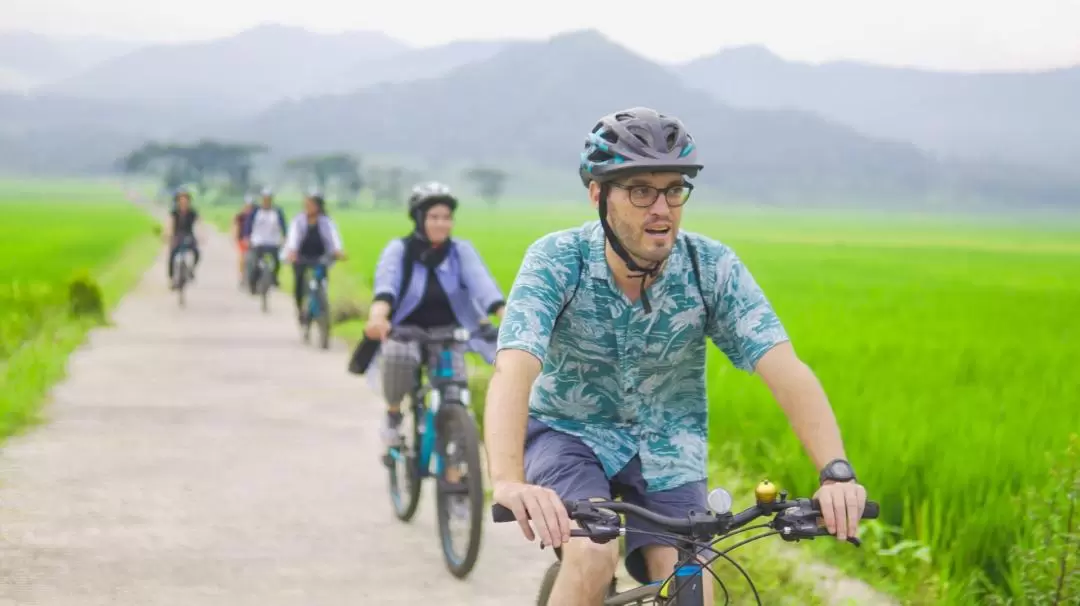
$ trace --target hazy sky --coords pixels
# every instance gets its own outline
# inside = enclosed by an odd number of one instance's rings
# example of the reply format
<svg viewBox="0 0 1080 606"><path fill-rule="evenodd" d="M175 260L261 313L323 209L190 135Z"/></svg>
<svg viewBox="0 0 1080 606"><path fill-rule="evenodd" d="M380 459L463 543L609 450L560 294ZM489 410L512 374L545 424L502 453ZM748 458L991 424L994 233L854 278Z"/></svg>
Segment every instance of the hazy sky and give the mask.
<svg viewBox="0 0 1080 606"><path fill-rule="evenodd" d="M785 58L812 61L846 58L891 64L963 69L1021 69L1080 64L1080 0L739 0L672 0L647 2L636 0L393 0L382 2L363 0L1 0L4 29L22 28L42 33L103 35L128 39L182 41L228 35L264 22L278 22L323 32L364 29L381 30L404 41L423 47L456 39L511 37L541 38L565 29L597 28L611 38L659 61L678 61L713 52L721 47L751 43L764 44Z"/></svg>

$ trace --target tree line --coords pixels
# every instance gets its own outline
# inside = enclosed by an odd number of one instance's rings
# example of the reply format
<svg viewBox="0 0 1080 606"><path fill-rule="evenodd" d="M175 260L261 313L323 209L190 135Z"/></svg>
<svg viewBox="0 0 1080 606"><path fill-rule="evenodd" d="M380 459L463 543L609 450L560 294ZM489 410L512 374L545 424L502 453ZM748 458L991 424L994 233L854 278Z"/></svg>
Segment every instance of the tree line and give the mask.
<svg viewBox="0 0 1080 606"><path fill-rule="evenodd" d="M193 187L201 196L212 189L219 193L219 199L234 199L259 190L266 184L255 179L255 158L270 151L268 147L260 144L223 142L205 139L188 144L171 142L147 142L118 160L118 170L127 175L140 175L158 178L166 190L172 191L183 185ZM332 152L288 158L279 168L278 179L296 184L304 190L316 189L328 199L335 199L340 208L358 207L362 193L367 190L375 208L404 205L408 190L413 184L427 178L421 173L398 166L363 166L361 155L345 152ZM509 176L503 169L489 166L476 166L463 171L462 176L489 205L496 205L502 196Z"/></svg>

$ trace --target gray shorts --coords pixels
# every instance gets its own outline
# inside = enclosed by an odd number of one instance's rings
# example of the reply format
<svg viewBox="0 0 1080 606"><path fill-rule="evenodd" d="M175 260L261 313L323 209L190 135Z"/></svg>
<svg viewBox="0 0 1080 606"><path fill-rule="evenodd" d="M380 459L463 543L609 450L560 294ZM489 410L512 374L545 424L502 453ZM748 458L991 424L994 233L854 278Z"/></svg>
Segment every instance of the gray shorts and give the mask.
<svg viewBox="0 0 1080 606"><path fill-rule="evenodd" d="M527 427L524 462L527 482L551 488L564 500L599 499L609 500L619 496L623 501L647 508L659 514L670 516L685 516L692 509L702 512L707 510L707 485L705 481L692 482L666 491L647 492L641 469L640 457L636 456L612 478L608 479L599 460L591 449L578 438L555 430L542 422L530 416ZM671 541L637 532L627 532L625 537L626 555L625 562L627 571L641 584L651 583L641 548L651 545L671 545ZM660 529L629 515L626 520L627 529L659 531Z"/></svg>

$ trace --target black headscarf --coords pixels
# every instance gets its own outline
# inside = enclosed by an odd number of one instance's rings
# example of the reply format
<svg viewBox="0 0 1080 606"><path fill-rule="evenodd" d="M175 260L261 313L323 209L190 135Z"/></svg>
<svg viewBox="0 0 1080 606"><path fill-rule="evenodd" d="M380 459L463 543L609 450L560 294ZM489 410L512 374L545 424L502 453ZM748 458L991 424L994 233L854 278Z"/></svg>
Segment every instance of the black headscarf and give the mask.
<svg viewBox="0 0 1080 606"><path fill-rule="evenodd" d="M409 258L418 260L424 265L430 269L437 267L446 259L450 252L452 240L448 237L446 241L435 247L424 232L423 223L427 213L431 208L443 202L436 202L426 207L414 217L415 230L407 236L405 253Z"/></svg>

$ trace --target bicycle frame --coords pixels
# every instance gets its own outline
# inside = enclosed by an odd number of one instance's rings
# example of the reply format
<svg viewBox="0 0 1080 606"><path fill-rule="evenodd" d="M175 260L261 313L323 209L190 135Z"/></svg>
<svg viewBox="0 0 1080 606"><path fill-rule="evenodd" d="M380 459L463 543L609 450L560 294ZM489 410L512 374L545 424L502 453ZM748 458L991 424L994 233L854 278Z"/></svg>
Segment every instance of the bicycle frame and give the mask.
<svg viewBox="0 0 1080 606"><path fill-rule="evenodd" d="M308 310L310 318L318 317L322 312L319 306L318 296L316 296L319 286L326 279L326 264L318 263L311 268L312 274L307 286L308 302Z"/></svg>
<svg viewBox="0 0 1080 606"><path fill-rule="evenodd" d="M184 237L178 244L175 249L172 260L174 271L179 269L183 275L174 274L174 280L179 280L181 284L187 283L187 273L191 266L190 257L193 253L193 249L190 238Z"/></svg>
<svg viewBox="0 0 1080 606"><path fill-rule="evenodd" d="M439 347L438 365L429 371L431 376L427 384L423 384L423 367L417 370L417 388L413 394L414 409L413 414L417 426L422 428L420 448L418 454L417 467L420 478L441 476L443 472L443 462L437 451L437 423L439 410L444 402L444 387L455 383L451 349L444 346L429 345L426 347ZM468 406L470 396L467 385L459 385L459 399L451 404ZM395 461L399 461L402 455L398 449L394 448L390 452Z"/></svg>

